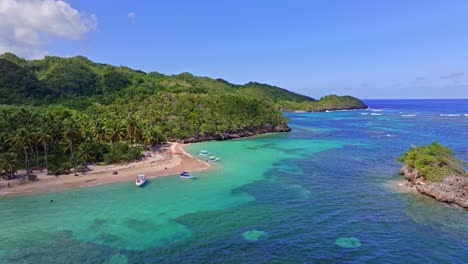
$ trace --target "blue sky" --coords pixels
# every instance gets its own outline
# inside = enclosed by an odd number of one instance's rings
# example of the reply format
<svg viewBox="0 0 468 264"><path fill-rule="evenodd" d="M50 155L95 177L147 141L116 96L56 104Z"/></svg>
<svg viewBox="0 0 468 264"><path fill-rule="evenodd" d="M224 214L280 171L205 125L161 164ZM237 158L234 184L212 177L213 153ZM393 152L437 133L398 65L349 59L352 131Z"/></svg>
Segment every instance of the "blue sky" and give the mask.
<svg viewBox="0 0 468 264"><path fill-rule="evenodd" d="M251 81L257 81L272 84L315 97L330 93L354 95L361 98L468 98L468 1L396 1L336 1L332 0L316 1L266 1L262 0L210 1L150 1L70 0L69 5L81 14L95 16L95 25L78 39L49 37L46 48L49 55L84 55L95 61L128 66L146 71L156 71L168 74L184 72L224 79L239 84Z"/></svg>

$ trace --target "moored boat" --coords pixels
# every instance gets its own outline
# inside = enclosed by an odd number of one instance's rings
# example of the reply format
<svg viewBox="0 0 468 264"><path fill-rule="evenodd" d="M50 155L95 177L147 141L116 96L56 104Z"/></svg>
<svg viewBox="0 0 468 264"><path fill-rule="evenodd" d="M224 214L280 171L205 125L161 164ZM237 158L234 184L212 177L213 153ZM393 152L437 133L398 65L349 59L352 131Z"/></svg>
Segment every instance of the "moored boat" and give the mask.
<svg viewBox="0 0 468 264"><path fill-rule="evenodd" d="M214 156L210 156L208 160L206 161L209 162L215 162L220 161L220 158Z"/></svg>
<svg viewBox="0 0 468 264"><path fill-rule="evenodd" d="M136 179L136 186L140 187L144 185L146 182L147 181L145 176L143 174L139 174Z"/></svg>
<svg viewBox="0 0 468 264"><path fill-rule="evenodd" d="M199 155L206 156L211 154L206 150L202 150L196 155Z"/></svg>
<svg viewBox="0 0 468 264"><path fill-rule="evenodd" d="M195 177L187 172L185 172L185 171L181 173L180 176L181 178L190 179L195 179Z"/></svg>

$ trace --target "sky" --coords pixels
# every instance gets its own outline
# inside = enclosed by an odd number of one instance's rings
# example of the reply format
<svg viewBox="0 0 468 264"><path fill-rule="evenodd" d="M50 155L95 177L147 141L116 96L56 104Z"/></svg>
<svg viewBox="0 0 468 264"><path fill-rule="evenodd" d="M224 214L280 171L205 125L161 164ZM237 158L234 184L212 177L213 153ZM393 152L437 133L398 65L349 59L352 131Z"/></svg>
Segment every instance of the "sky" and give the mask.
<svg viewBox="0 0 468 264"><path fill-rule="evenodd" d="M427 0L398 1L291 0L287 1L261 0L197 0L146 1L84 0L0 0L0 53L10 51L27 58L41 58L47 55L70 56L83 55L97 62L128 66L148 72L155 71L167 74L177 74L183 72L223 79L238 84L254 81L275 85L317 98L327 94L352 95L363 99L382 98L468 98L468 0L437 1Z"/></svg>

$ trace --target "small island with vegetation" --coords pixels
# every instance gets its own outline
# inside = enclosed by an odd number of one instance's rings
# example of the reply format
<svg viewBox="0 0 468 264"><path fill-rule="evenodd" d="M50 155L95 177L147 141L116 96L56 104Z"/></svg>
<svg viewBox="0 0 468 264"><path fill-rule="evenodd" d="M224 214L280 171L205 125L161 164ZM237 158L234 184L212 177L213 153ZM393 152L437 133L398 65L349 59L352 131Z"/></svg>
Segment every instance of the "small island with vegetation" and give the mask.
<svg viewBox="0 0 468 264"><path fill-rule="evenodd" d="M409 183L410 187L414 187L420 193L434 198L439 201L458 205L468 210L468 175L463 166L463 162L456 159L452 150L436 142L431 143L433 144L417 147L413 147L397 159L398 162L403 163L403 167L400 170L400 174L404 176Z"/></svg>

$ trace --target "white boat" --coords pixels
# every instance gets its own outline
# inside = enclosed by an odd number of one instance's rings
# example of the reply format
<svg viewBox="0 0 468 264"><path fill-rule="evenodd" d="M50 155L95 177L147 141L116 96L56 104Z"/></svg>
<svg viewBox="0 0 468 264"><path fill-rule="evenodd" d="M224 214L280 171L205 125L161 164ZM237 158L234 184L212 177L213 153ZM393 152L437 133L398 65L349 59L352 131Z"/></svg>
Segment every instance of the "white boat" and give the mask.
<svg viewBox="0 0 468 264"><path fill-rule="evenodd" d="M195 179L195 177L187 172L185 172L185 171L181 173L180 176L181 178L190 179Z"/></svg>
<svg viewBox="0 0 468 264"><path fill-rule="evenodd" d="M136 186L140 187L144 185L146 182L147 181L144 175L143 174L139 174L136 179Z"/></svg>
<svg viewBox="0 0 468 264"><path fill-rule="evenodd" d="M221 159L214 156L210 156L208 160L206 161L211 162L216 162L220 160Z"/></svg>
<svg viewBox="0 0 468 264"><path fill-rule="evenodd" d="M206 150L202 150L197 154L199 155L206 156L211 154Z"/></svg>

